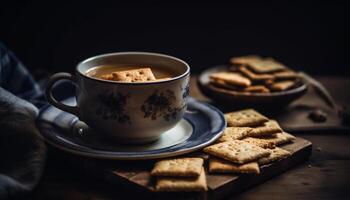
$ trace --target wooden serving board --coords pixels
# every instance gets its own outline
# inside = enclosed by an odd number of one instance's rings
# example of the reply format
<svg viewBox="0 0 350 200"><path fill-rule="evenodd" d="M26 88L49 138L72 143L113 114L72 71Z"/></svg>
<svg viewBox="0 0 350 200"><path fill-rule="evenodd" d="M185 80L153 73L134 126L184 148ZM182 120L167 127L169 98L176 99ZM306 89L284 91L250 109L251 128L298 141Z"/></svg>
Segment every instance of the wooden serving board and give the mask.
<svg viewBox="0 0 350 200"><path fill-rule="evenodd" d="M306 140L298 137L291 143L280 147L293 153L290 157L280 160L271 164L262 166L261 171L259 175L247 174L241 174L237 175L229 174L212 174L206 173L208 187L208 191L203 193L185 193L178 192L169 194L165 192L157 192L154 190L155 178L150 176L150 172L154 164L155 160L143 161L100 161L84 160L83 164L84 168L90 175L94 175L99 178L102 178L110 183L117 184L116 186L125 188L126 192L131 191L132 195L153 198L151 199L160 198L175 199L179 198L184 199L199 199L221 199L230 195L237 193L262 182L289 169L299 163L308 159L312 151L312 143ZM199 152L189 155L190 156L200 156L207 160L209 156ZM207 168L207 163L205 163L205 168Z"/></svg>

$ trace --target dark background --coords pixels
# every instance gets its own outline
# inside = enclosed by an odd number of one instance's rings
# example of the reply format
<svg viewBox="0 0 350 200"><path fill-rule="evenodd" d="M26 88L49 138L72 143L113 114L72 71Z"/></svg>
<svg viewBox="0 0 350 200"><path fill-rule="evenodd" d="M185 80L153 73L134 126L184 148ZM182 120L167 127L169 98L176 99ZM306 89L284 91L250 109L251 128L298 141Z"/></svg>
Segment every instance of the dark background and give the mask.
<svg viewBox="0 0 350 200"><path fill-rule="evenodd" d="M147 1L140 3L89 1L82 1L54 3L50 1L28 1L20 3L12 2L2 2L0 6L0 40L17 54L24 63L33 71L44 69L51 71L72 71L76 63L88 57L108 52L127 51L149 51L169 54L183 59L191 65L193 72L198 72L214 65L226 63L231 56L250 54L257 54L274 57L282 62L295 69L301 69L313 74L350 75L345 49L345 37L349 37L345 28L349 25L348 16L349 7L342 2L320 2L316 1L305 3L278 1L266 3L253 2L227 3L170 3Z"/></svg>

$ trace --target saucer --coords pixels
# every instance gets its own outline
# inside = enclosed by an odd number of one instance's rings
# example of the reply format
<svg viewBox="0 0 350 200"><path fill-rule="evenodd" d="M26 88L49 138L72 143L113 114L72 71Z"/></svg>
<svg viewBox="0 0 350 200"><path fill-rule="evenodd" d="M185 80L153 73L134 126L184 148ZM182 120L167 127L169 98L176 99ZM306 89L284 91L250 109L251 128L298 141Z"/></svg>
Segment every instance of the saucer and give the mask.
<svg viewBox="0 0 350 200"><path fill-rule="evenodd" d="M226 122L222 113L216 108L208 104L202 103L191 98L188 99L188 108L182 120L173 128L163 133L157 141L151 143L140 145L135 145L117 144L105 138L90 128L83 122L79 120L76 116L60 110L52 106L48 106L42 109L38 118L38 126L42 135L48 143L62 150L78 155L96 158L106 159L127 160L131 160L154 159L175 156L195 151L204 147L214 142L217 138L221 136L222 132L226 126ZM71 97L63 101L67 105L75 105L75 98Z"/></svg>

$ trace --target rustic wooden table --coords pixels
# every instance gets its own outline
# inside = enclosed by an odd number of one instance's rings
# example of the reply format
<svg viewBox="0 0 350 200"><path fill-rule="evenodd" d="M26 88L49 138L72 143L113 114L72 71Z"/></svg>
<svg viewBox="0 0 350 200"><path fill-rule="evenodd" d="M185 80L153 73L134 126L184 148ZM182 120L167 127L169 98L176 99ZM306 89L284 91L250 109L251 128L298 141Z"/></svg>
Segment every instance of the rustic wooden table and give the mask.
<svg viewBox="0 0 350 200"><path fill-rule="evenodd" d="M313 143L313 151L310 160L295 167L282 174L254 187L249 189L238 195L227 197L230 199L328 199L350 199L350 188L349 184L350 178L350 132L341 132L327 131L320 133L295 133L295 135L305 138ZM92 178L78 169L66 163L61 157L65 157L63 152L50 148L47 166L42 180L30 199L63 199L67 200L74 199L124 199L131 196L136 196L119 185L112 185ZM350 80L346 78L334 77L315 77L322 82L331 93L336 101L342 105L350 106L350 93L347 88L350 88ZM191 96L204 101L208 101L208 99L201 95L196 86L196 78L192 77Z"/></svg>

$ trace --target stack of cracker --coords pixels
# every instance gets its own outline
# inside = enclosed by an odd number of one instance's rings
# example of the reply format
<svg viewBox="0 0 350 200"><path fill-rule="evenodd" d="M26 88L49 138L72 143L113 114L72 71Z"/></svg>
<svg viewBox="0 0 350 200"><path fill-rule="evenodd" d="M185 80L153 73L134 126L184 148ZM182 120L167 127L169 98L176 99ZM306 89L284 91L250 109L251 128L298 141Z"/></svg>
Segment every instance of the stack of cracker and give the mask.
<svg viewBox="0 0 350 200"><path fill-rule="evenodd" d="M225 115L228 127L224 131L223 135L218 139L218 143L204 148L204 152L212 155L209 160L209 172L214 173L249 173L260 174L259 164L261 166L286 157L290 156L290 152L278 147L276 147L292 141L295 137L283 131L276 121L269 119L252 109L248 109L235 112L227 113Z"/></svg>
<svg viewBox="0 0 350 200"><path fill-rule="evenodd" d="M226 113L225 117L227 121L227 127L220 138L218 139L216 144L204 148L203 151L210 154L208 171L211 173L243 173L260 174L260 166L285 158L291 155L289 152L277 146L294 141L295 137L283 131L277 122L266 117L252 109L247 109L235 112ZM150 174L157 178L155 189L158 191L207 191L207 187L205 169L203 166L204 160L201 158L176 158L163 160L156 162Z"/></svg>
<svg viewBox="0 0 350 200"><path fill-rule="evenodd" d="M172 159L164 160L156 162L152 171L151 170L151 175L157 177L156 190L159 191L207 191L207 186L205 172L203 165L203 158L178 158L176 159Z"/></svg>
<svg viewBox="0 0 350 200"><path fill-rule="evenodd" d="M230 59L230 68L226 71L217 72L210 75L210 86L217 87L230 90L253 93L268 93L278 91L284 91L292 88L298 84L299 80L298 74L285 66L281 63L271 58L264 58L254 55L249 56L235 57Z"/></svg>

